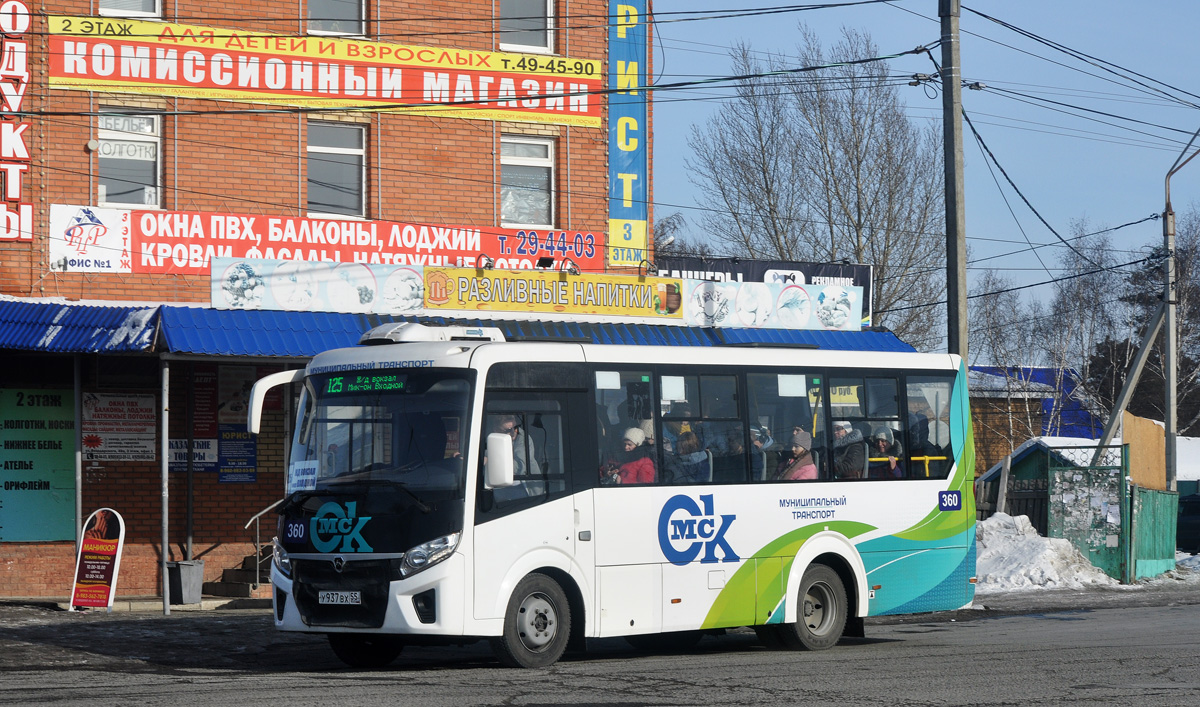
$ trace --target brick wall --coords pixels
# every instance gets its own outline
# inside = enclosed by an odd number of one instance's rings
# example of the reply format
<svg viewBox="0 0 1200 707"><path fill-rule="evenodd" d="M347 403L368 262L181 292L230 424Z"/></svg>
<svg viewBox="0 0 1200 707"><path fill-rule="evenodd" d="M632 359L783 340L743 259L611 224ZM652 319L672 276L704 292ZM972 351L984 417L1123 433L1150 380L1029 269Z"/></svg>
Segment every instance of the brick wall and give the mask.
<svg viewBox="0 0 1200 707"><path fill-rule="evenodd" d="M977 398L970 400L976 450L976 461L975 476L981 475L1012 452L1014 448L1032 437L1042 435L1042 400L1038 398Z"/></svg>
<svg viewBox="0 0 1200 707"><path fill-rule="evenodd" d="M161 122L162 208L296 217L307 209L305 158L308 120L346 120L366 124L369 138L366 153L368 218L491 227L498 225L497 187L500 133L533 131L557 137L557 227L601 234L607 231L607 134L605 129L354 112L249 114L232 112L265 106L233 102L47 89L45 66L47 46L45 17L36 17L29 33L29 62L33 74L24 108L54 114L31 118L28 143L33 163L25 184L25 200L36 204L34 242L0 242L0 294L94 299L205 302L211 297L207 275L64 273L50 270L47 236L50 204L95 205L98 157L85 146L96 136L95 118L80 114L117 107L166 113ZM499 51L492 19L497 0L464 0L457 2L381 2L368 8L370 36L386 42ZM557 18L556 49L561 56L598 61L605 70L607 3L597 0L576 0L568 5L572 18ZM222 11L210 24L222 28L297 34L303 30L295 6L254 0ZM166 7L164 19L203 25L211 7L183 3ZM74 0L56 5L54 13L88 15L91 4Z"/></svg>
<svg viewBox="0 0 1200 707"><path fill-rule="evenodd" d="M33 242L0 241L0 295L153 302L208 302L210 279L204 275L63 273L49 269L50 204L96 205L98 157L87 146L96 136L96 118L86 114L115 107L161 113L162 208L294 217L306 211L306 125L314 117L296 113L250 114L232 112L264 106L209 100L51 90L47 87L47 19L36 14L27 36L31 77L25 101L31 162L21 200L35 205ZM498 225L499 136L506 133L552 136L556 141L556 214L559 228L606 233L608 216L607 137L606 129L345 111L319 114L319 119L360 123L367 127L367 217L375 219L473 225L480 228ZM213 580L252 551L252 532L242 527L251 516L283 495L283 413L268 410L258 442L257 481L251 484L220 483L215 474L194 475L193 556L206 559L206 580ZM159 462L85 462L82 493L84 513L109 505L122 513L129 525L117 596L155 595L160 592L161 472ZM368 33L378 41L499 51L493 18L498 0L461 0L429 3L390 0L368 5ZM0 597L67 596L74 566L74 543L4 543L0 548ZM575 0L555 6L569 8L572 18L556 18L556 54L599 62L606 77L607 3L600 0ZM305 29L296 5L252 0L222 8L214 27L299 35ZM186 475L171 473L169 492L169 559L183 559L186 540ZM185 386L174 372L187 366L173 365L170 436L184 437ZM203 25L212 13L210 5L166 4L164 20ZM71 387L70 375L45 380L34 366L4 383L11 386ZM54 14L88 16L94 3L70 0L55 4ZM148 357L139 361L153 381L158 361ZM156 393L156 388L134 386L121 392ZM267 540L275 531L268 521L262 532ZM85 391L97 390L94 380L85 380ZM0 352L0 366L12 356Z"/></svg>
<svg viewBox="0 0 1200 707"><path fill-rule="evenodd" d="M284 460L285 432L283 408L265 410L262 430L257 439L256 480L252 483L221 483L216 472L193 473L192 531L193 559L205 559L205 581L219 580L222 570L239 568L244 557L254 553L254 526L243 528L250 518L285 494ZM120 512L127 525L117 597L157 595L161 592L160 553L162 537L161 463L157 461L85 461L83 467L82 509L85 517L97 508L110 507ZM0 597L67 597L70 591L75 562L73 542L0 544ZM187 535L187 474L174 472L169 475L168 500L168 561L186 559ZM175 363L172 368L169 426L171 438L186 437L187 385L190 363ZM83 365L85 376L83 392L114 393L111 387L97 387L98 381L88 373L96 368L90 360ZM261 525L261 540L268 543L275 532L274 515L266 514ZM30 371L27 382L29 387L64 385ZM134 387L119 392L155 395L157 408L158 390ZM158 369L156 359L144 359L150 376ZM12 379L0 379L0 384L12 387ZM160 449L161 439L156 436L155 449Z"/></svg>

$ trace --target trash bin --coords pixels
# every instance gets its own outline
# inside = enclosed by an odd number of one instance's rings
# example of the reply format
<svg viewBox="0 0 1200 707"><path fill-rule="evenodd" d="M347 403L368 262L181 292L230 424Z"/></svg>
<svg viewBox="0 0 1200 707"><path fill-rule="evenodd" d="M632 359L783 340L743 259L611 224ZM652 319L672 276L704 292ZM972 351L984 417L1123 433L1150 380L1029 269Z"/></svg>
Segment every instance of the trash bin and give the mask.
<svg viewBox="0 0 1200 707"><path fill-rule="evenodd" d="M196 604L201 603L202 586L204 579L204 560L192 560L166 563L168 574L169 604Z"/></svg>

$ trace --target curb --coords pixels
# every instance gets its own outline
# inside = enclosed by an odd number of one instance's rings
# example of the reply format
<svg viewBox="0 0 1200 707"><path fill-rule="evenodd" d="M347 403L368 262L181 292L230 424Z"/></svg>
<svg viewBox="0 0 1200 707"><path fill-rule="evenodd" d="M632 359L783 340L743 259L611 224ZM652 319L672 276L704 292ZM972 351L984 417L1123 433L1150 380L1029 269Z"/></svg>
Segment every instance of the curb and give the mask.
<svg viewBox="0 0 1200 707"><path fill-rule="evenodd" d="M211 596L202 598L199 603L187 604L170 604L170 612L190 612L214 610L225 610L258 609L271 611L273 601L269 598L240 598ZM119 598L113 601L111 612L124 612L142 613L163 612L162 597L145 597ZM49 608L55 608L61 611L72 611L68 598L2 598L0 604L19 604ZM89 608L85 611L103 612L103 608Z"/></svg>

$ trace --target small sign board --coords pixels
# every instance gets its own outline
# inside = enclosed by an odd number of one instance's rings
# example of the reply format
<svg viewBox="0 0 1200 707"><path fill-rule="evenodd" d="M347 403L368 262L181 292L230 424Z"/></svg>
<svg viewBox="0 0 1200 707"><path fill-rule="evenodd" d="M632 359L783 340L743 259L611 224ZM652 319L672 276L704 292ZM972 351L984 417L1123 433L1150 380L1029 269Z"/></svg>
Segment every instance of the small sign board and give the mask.
<svg viewBox="0 0 1200 707"><path fill-rule="evenodd" d="M74 576L74 584L71 597L71 611L78 607L101 608L111 609L114 600L120 562L125 535L124 520L118 512L110 508L101 508L92 513L85 524Z"/></svg>

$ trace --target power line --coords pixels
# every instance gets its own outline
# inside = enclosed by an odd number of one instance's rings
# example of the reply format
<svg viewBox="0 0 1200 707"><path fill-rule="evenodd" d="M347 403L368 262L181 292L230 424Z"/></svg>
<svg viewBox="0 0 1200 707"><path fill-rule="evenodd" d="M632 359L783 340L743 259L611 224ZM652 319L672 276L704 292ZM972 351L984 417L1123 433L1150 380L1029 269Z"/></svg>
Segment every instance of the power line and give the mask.
<svg viewBox="0 0 1200 707"><path fill-rule="evenodd" d="M1149 257L1112 266L1098 268L1094 270L1056 278L1052 280L1017 286L991 292L968 295L968 299L972 299L1002 294L1065 281L1131 266L1150 262L1156 258ZM937 306L946 304L945 299L937 302L893 308L885 310L877 310L878 315L898 311L902 311Z"/></svg>
<svg viewBox="0 0 1200 707"><path fill-rule="evenodd" d="M1095 265L1096 263L1079 251L1058 233L1033 206L1016 185L988 147L972 123L966 111L962 109L962 116L981 147L988 157L997 167L1013 189L1026 205L1058 240L1068 246L1074 253L1087 262Z"/></svg>
<svg viewBox="0 0 1200 707"><path fill-rule="evenodd" d="M651 12L648 17L640 19L642 24L654 26L687 22L734 19L888 3L893 0L853 0L848 2L809 4L714 10ZM427 23L440 25L468 23L492 24L507 20L547 20L545 16L508 17L476 15L472 16L444 17L440 16L416 17L409 16L397 17L362 18L362 25L379 25ZM523 28L513 29L474 29L413 32L375 32L370 34L371 39L396 38L485 36L501 36L528 31ZM550 31L578 31L601 28L610 28L619 23L621 16L604 13L577 13L563 16L563 22L558 26L549 26ZM193 22L246 22L246 16L200 15L176 15L168 20L173 23L182 24ZM276 37L296 37L289 34L257 32L242 32L232 28L224 28L206 36L214 39ZM335 40L357 40L358 35L301 35L324 41ZM24 36L77 36L70 34L45 31L26 31ZM163 20L167 18L113 17L110 21L134 21ZM126 34L121 36L133 38L161 36L157 34ZM309 20L337 20L342 18L309 17ZM595 21L590 24L569 24L573 21ZM219 34L225 30L232 34Z"/></svg>
<svg viewBox="0 0 1200 707"><path fill-rule="evenodd" d="M1186 103L1192 107L1200 108L1198 104L1184 101L1160 89L1120 73L1125 72L1199 100L1199 95L1144 75L1108 61L1100 59L1071 48L970 8L964 5L963 9L1008 29L1034 41L1083 61L1103 71L1113 74L1144 88L1151 92L1164 96L1172 100Z"/></svg>

